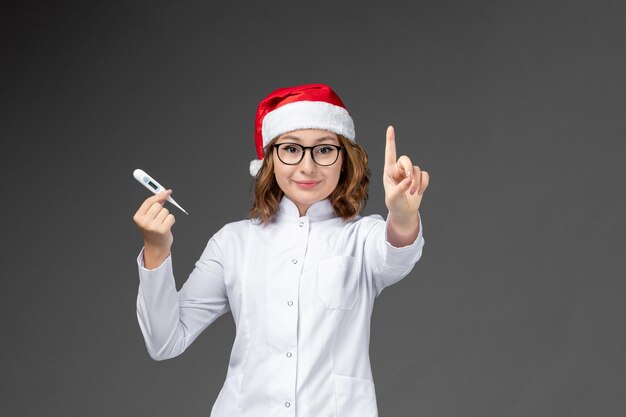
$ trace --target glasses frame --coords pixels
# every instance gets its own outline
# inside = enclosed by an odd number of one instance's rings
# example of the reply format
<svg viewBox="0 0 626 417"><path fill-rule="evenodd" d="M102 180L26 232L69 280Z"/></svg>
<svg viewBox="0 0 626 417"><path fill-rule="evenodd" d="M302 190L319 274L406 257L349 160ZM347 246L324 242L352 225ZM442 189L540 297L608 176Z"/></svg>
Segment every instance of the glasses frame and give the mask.
<svg viewBox="0 0 626 417"><path fill-rule="evenodd" d="M300 164L304 158L304 157L308 149L312 159L317 165L322 166L330 166L334 165L337 161L342 150L345 150L345 147L339 145L331 144L324 144L324 143L312 146L304 146L297 143L283 142L283 143L272 144L273 149L276 149L276 154L278 158L283 164L292 166ZM281 159L277 148L283 145L290 145L298 147L302 149L302 152L300 158L297 162L293 163L287 163ZM327 147L333 147L338 151L335 159L332 163L324 165L315 160L313 149L326 146Z"/></svg>

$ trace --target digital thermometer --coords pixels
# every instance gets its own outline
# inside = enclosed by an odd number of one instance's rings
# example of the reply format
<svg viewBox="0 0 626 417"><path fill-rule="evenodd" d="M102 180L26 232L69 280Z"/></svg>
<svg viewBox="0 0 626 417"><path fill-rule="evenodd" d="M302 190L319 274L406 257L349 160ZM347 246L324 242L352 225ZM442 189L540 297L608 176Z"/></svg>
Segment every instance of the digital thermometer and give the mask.
<svg viewBox="0 0 626 417"><path fill-rule="evenodd" d="M156 180L151 177L144 171L140 169L136 169L133 173L134 178L138 181L148 189L155 194L167 190L159 184ZM170 203L174 205L188 215L188 213L178 204L170 197L166 198Z"/></svg>

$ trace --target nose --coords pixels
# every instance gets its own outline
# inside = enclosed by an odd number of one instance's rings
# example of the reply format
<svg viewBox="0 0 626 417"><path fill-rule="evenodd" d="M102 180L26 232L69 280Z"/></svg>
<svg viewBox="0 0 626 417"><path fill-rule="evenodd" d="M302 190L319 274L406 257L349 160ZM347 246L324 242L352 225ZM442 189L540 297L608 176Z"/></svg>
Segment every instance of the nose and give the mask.
<svg viewBox="0 0 626 417"><path fill-rule="evenodd" d="M317 169L317 165L314 161L313 158L312 149L308 149L308 156L306 151L305 149L305 154L302 160L300 161L299 168L302 172L304 172L308 173L313 172Z"/></svg>

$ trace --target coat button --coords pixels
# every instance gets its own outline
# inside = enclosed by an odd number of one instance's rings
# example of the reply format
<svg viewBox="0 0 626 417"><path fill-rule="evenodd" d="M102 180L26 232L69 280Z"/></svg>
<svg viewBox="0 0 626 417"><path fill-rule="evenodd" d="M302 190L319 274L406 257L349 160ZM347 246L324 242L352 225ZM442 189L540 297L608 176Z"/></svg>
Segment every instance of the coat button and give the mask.
<svg viewBox="0 0 626 417"><path fill-rule="evenodd" d="M285 407L290 407L291 403L290 405L290 402L285 402Z"/></svg>
<svg viewBox="0 0 626 417"><path fill-rule="evenodd" d="M296 259L292 259L292 263L295 264L297 264L298 261Z"/></svg>
<svg viewBox="0 0 626 417"><path fill-rule="evenodd" d="M299 225L299 227L303 227L304 226L304 222L300 222Z"/></svg>
<svg viewBox="0 0 626 417"><path fill-rule="evenodd" d="M293 304L293 301L289 301L286 303L290 306L294 305Z"/></svg>
<svg viewBox="0 0 626 417"><path fill-rule="evenodd" d="M287 357L291 357L292 355L292 353L291 352L287 352L286 355Z"/></svg>

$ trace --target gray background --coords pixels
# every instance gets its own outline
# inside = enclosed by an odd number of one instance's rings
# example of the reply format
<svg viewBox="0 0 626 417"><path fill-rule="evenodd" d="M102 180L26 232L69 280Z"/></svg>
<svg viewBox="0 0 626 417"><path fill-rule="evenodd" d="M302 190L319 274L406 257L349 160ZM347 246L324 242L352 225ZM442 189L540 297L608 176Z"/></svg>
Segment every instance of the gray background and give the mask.
<svg viewBox="0 0 626 417"><path fill-rule="evenodd" d="M2 7L2 199L2 378L0 415L207 416L224 379L234 335L232 315L222 316L179 358L157 363L149 358L134 314L138 282L135 260L142 243L131 216L149 193L132 178L132 170L141 167L174 191L173 197L191 213L189 217L176 211L173 254L177 285L182 285L211 235L227 222L244 218L250 205L248 163L254 157L253 124L257 102L275 88L309 82L327 82L339 93L356 121L357 139L371 155L372 186L365 214L385 213L381 181L385 127L396 125L398 148L432 176L421 207L426 243L422 259L407 278L384 291L376 303L372 326L371 357L381 416L625 416L624 255L624 143L626 6L623 1L468 2L440 1L393 3L269 1L259 2L26 2Z"/></svg>

